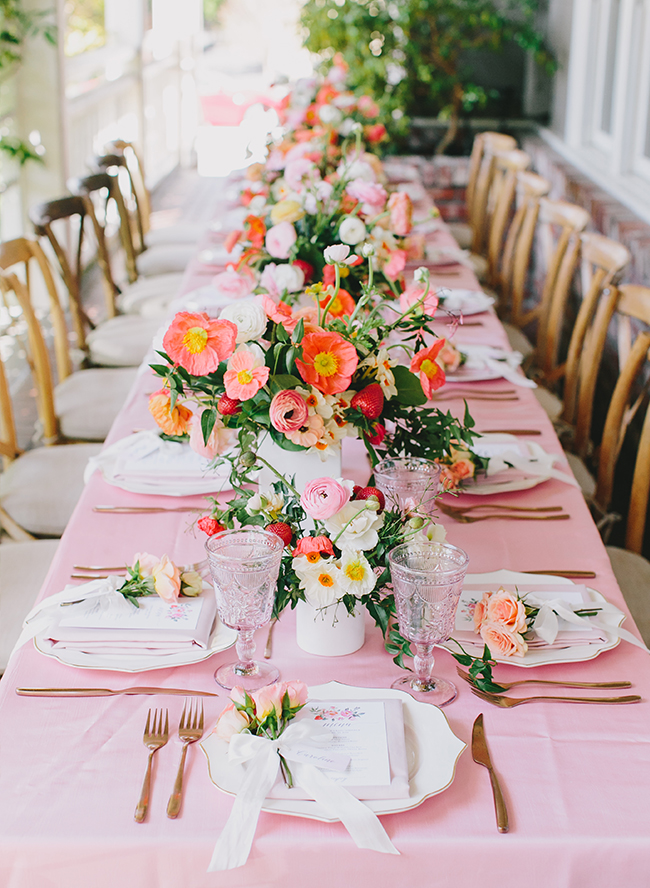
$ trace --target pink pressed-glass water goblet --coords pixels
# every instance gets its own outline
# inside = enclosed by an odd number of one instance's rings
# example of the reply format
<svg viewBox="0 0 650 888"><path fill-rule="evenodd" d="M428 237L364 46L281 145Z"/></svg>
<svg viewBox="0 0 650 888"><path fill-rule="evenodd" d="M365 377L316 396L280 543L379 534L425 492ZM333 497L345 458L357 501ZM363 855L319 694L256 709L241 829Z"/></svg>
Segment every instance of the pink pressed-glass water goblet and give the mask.
<svg viewBox="0 0 650 888"><path fill-rule="evenodd" d="M388 502L400 510L416 508L418 512L431 515L439 490L440 465L430 460L416 457L405 457L401 458L388 458L381 461L374 467L375 485L383 492Z"/></svg>
<svg viewBox="0 0 650 888"><path fill-rule="evenodd" d="M434 646L448 639L453 631L456 613L469 560L467 554L461 549L449 544L423 541L407 543L396 547L388 555L400 633L415 647L414 664L415 675L408 675L397 680L391 687L406 691L416 699L442 706L451 702L458 694L453 682L432 676Z"/></svg>
<svg viewBox="0 0 650 888"><path fill-rule="evenodd" d="M257 528L224 531L209 538L206 543L209 564L216 595L218 613L223 623L238 632L236 647L238 662L221 666L215 673L215 679L222 687L229 689L238 686L251 691L276 681L280 675L278 669L270 664L257 662L253 657L256 647L253 637L254 631L268 623L271 617L284 543L277 535Z"/></svg>

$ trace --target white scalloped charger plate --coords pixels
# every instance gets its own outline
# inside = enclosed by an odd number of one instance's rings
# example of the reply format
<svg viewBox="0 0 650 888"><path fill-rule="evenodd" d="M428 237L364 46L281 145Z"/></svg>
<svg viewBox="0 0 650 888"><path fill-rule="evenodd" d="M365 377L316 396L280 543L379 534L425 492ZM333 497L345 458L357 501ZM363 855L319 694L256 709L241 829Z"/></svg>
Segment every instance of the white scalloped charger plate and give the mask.
<svg viewBox="0 0 650 888"><path fill-rule="evenodd" d="M402 812L417 807L429 797L445 790L453 781L458 758L466 746L452 731L443 712L435 706L417 701L405 692L394 689L353 687L334 681L309 688L310 700L354 699L380 699L395 698L403 700L405 735L409 768L410 797L406 799L368 800L364 802L377 815ZM210 779L220 789L229 794L236 794L245 773L243 767L233 768L227 757L228 744L211 733L200 745L208 760ZM339 819L329 815L313 800L267 799L262 807L263 811L307 818L327 822L335 822Z"/></svg>
<svg viewBox="0 0 650 888"><path fill-rule="evenodd" d="M537 649L533 651L527 651L523 658L519 657L504 658L493 656L498 663L527 668L541 665L560 664L588 661L617 646L621 639L613 634L607 633L607 639L602 642L575 646L559 649ZM468 574L464 582L468 585L485 585L486 590L496 590L501 584L542 585L561 585L574 584L570 579L547 575L534 575L502 569L497 571L479 574ZM588 588L587 592L594 603L607 601L603 595L594 589ZM618 611L618 615L612 615L616 621L612 624L619 627L625 618L624 612ZM483 643L478 642L476 648L468 651L473 654L482 651ZM448 650L458 652L456 645L450 645ZM462 642L465 648L473 647Z"/></svg>
<svg viewBox="0 0 650 888"><path fill-rule="evenodd" d="M454 314L461 314L464 316L469 316L485 312L495 304L495 298L481 291L442 287L437 288L440 301L442 306L445 310Z"/></svg>

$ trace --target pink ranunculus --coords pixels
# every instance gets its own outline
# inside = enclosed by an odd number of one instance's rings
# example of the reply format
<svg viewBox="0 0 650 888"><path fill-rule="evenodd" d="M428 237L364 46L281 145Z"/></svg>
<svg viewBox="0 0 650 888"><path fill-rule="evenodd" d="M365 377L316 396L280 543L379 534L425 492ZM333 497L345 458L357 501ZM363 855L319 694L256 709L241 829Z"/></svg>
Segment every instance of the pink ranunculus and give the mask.
<svg viewBox="0 0 650 888"><path fill-rule="evenodd" d="M499 590L491 596L487 604L486 617L487 621L509 629L514 632L521 633L526 630L526 617L524 604L516 595L503 589Z"/></svg>
<svg viewBox="0 0 650 888"><path fill-rule="evenodd" d="M390 257L383 269L384 274L391 280L395 281L405 268L407 255L406 251L399 249L390 252Z"/></svg>
<svg viewBox="0 0 650 888"><path fill-rule="evenodd" d="M400 307L403 312L416 303L421 300L425 289L415 284L411 284L404 290L400 296ZM432 317L435 313L438 307L439 300L434 291L429 290L424 300L420 305L422 312Z"/></svg>
<svg viewBox="0 0 650 888"><path fill-rule="evenodd" d="M238 273L231 265L225 271L214 276L212 280L212 287L222 296L231 299L241 299L251 294L256 282L247 275Z"/></svg>
<svg viewBox="0 0 650 888"><path fill-rule="evenodd" d="M491 592L485 592L480 600L476 603L473 614L473 619L475 632L479 633L481 626L485 619L488 601L493 593Z"/></svg>
<svg viewBox="0 0 650 888"><path fill-rule="evenodd" d="M324 520L330 518L340 511L350 498L350 493L348 489L330 477L323 477L308 482L301 496L301 504L308 516L316 520Z"/></svg>
<svg viewBox="0 0 650 888"><path fill-rule="evenodd" d="M134 555L133 564L133 568L138 562L141 576L146 578L152 575L153 569L159 562L159 558L158 557L145 552L141 552Z"/></svg>
<svg viewBox="0 0 650 888"><path fill-rule="evenodd" d="M236 709L234 703L230 702L221 713L213 731L219 738L229 742L233 735L240 733L248 727L250 723L246 715Z"/></svg>
<svg viewBox="0 0 650 888"><path fill-rule="evenodd" d="M177 601L180 593L181 585L180 572L178 567L169 559L167 555L163 555L159 563L153 568L152 573L156 593L165 601L169 603L173 603Z"/></svg>
<svg viewBox="0 0 650 888"><path fill-rule="evenodd" d="M265 245L268 252L272 257L282 259L288 259L290 254L291 249L297 240L297 235L293 224L287 221L283 221L269 228L266 234Z"/></svg>
<svg viewBox="0 0 650 888"><path fill-rule="evenodd" d="M203 435L200 415L194 413L191 421L189 445L197 454L211 460L225 452L234 444L235 430L224 427L223 420L216 418L215 424L206 444Z"/></svg>
<svg viewBox="0 0 650 888"><path fill-rule="evenodd" d="M519 656L523 657L528 648L526 642L519 633L511 631L499 624L484 622L480 629L480 633L483 640L488 646L492 654L503 657Z"/></svg>
<svg viewBox="0 0 650 888"><path fill-rule="evenodd" d="M390 212L390 221L389 226L391 231L396 235L401 236L405 236L410 233L412 226L412 203L409 195L405 192L394 192L390 197L388 201L388 208Z"/></svg>
<svg viewBox="0 0 650 888"><path fill-rule="evenodd" d="M368 182L362 179L355 179L346 186L347 193L362 204L362 212L366 215L375 215L381 212L385 205L387 198L387 192L381 184L372 182Z"/></svg>
<svg viewBox="0 0 650 888"><path fill-rule="evenodd" d="M302 706L308 702L309 690L306 684L300 681L293 680L282 683L282 699L287 692L291 708L295 708L298 706Z"/></svg>
<svg viewBox="0 0 650 888"><path fill-rule="evenodd" d="M280 392L274 396L270 404L269 413L271 423L276 430L285 434L296 430L305 425L308 415L308 407L303 397L294 390L288 389Z"/></svg>

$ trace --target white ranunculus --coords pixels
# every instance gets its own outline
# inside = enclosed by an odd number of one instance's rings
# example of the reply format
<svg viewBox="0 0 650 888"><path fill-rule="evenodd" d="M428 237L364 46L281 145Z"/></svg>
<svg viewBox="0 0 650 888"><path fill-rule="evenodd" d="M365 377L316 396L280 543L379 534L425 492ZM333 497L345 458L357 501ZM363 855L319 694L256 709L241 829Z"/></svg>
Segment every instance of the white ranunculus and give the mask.
<svg viewBox="0 0 650 888"><path fill-rule="evenodd" d="M301 289L304 283L304 273L300 267L292 264L277 264L274 275L276 285L280 293L286 290L288 292L296 292Z"/></svg>
<svg viewBox="0 0 650 888"><path fill-rule="evenodd" d="M326 125L336 125L341 122L343 115L339 109L332 105L323 105L319 111L320 121Z"/></svg>
<svg viewBox="0 0 650 888"><path fill-rule="evenodd" d="M236 342L240 343L257 340L264 334L267 324L267 316L262 306L251 300L232 302L221 310L220 318L228 320L237 326L238 332Z"/></svg>
<svg viewBox="0 0 650 888"><path fill-rule="evenodd" d="M362 242L366 237L367 233L366 228L362 221L358 217L352 216L348 216L342 222L339 229L339 237L345 243L353 246Z"/></svg>
<svg viewBox="0 0 650 888"><path fill-rule="evenodd" d="M343 549L349 549L359 551L365 551L374 548L378 542L378 529L383 525L384 513L379 514L371 510L365 500L354 500L347 503L332 517L324 521L325 526L332 540L338 537L336 545Z"/></svg>
<svg viewBox="0 0 650 888"><path fill-rule="evenodd" d="M338 128L339 134L346 138L351 135L355 128L355 121L350 118L345 118L342 122Z"/></svg>

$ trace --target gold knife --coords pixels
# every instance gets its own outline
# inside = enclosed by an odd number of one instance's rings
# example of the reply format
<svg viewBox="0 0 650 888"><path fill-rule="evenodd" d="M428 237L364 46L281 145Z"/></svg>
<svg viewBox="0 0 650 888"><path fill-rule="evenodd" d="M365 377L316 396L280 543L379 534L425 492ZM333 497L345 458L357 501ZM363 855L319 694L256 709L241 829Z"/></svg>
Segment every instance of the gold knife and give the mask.
<svg viewBox="0 0 650 888"><path fill-rule="evenodd" d="M483 715L481 712L477 717L474 723L472 733L472 757L475 762L482 765L488 769L490 777L494 800L498 831L503 834L509 831L508 814L497 776L493 768L484 732L483 721Z"/></svg>
<svg viewBox="0 0 650 888"><path fill-rule="evenodd" d="M96 688L16 688L16 694L23 696L38 697L91 697L121 695L172 695L218 697L218 693L196 690L169 688L145 687L133 687L122 689Z"/></svg>
<svg viewBox="0 0 650 888"><path fill-rule="evenodd" d="M562 577L567 578L596 578L596 572L589 570L582 570L568 569L566 570L545 570L523 571L521 572L533 575L545 575Z"/></svg>

